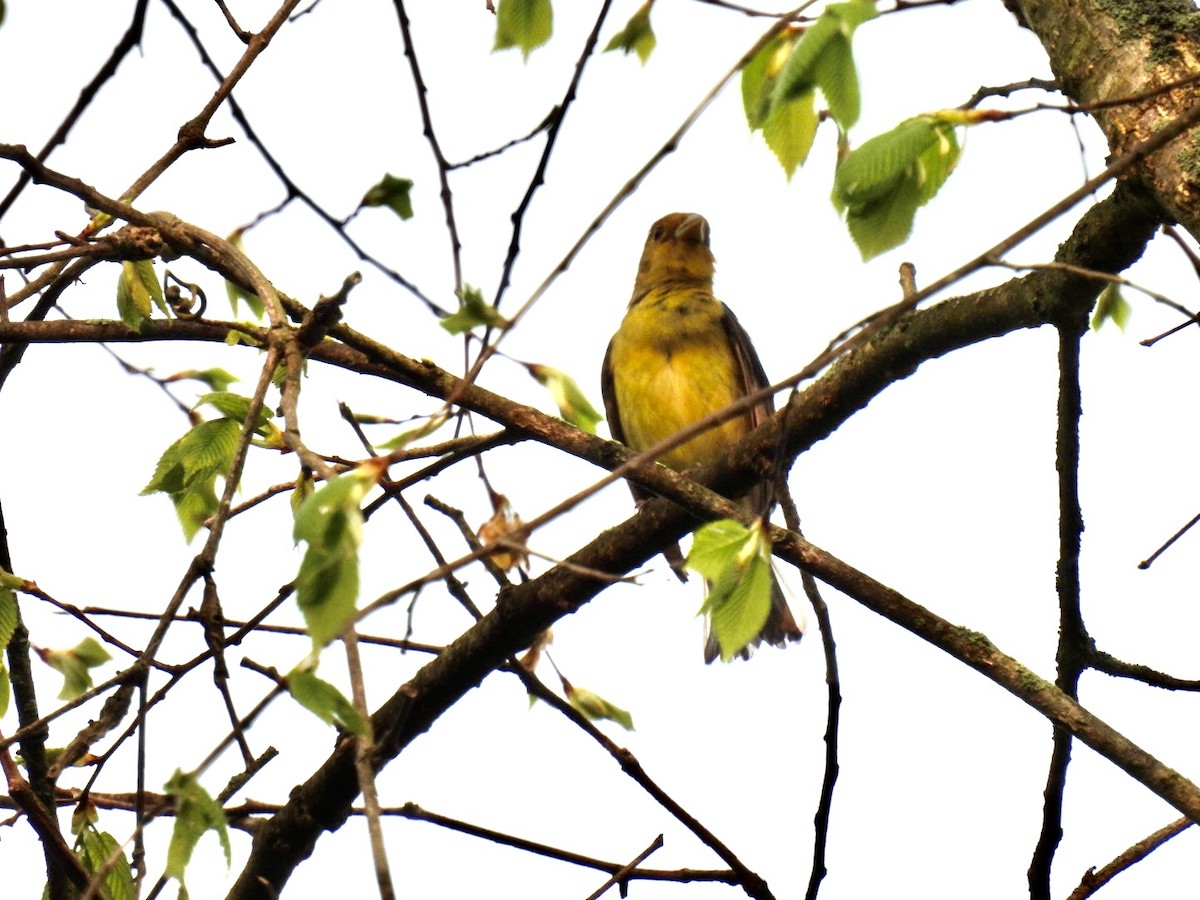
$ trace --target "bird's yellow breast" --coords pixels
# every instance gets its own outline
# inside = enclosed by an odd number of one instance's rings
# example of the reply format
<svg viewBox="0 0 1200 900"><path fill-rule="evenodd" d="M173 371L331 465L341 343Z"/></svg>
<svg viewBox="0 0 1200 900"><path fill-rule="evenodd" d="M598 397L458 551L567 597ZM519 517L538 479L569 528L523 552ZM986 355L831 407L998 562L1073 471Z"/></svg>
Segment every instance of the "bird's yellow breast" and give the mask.
<svg viewBox="0 0 1200 900"><path fill-rule="evenodd" d="M746 393L723 321L724 308L707 290L663 288L650 291L630 308L612 342L610 354L614 391L625 441L633 450L644 450ZM703 433L660 457L661 462L680 471L711 461L750 430L744 415Z"/></svg>

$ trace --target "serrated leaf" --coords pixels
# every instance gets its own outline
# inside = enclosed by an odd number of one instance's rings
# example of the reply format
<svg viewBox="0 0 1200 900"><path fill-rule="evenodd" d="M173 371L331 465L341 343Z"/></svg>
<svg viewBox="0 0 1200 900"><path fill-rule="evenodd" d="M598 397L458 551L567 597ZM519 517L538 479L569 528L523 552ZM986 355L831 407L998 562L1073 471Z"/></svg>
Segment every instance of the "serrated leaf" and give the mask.
<svg viewBox="0 0 1200 900"><path fill-rule="evenodd" d="M526 366L531 375L550 392L552 398L558 407L562 418L576 427L595 435L597 424L604 419L588 400L573 378L555 368L534 363Z"/></svg>
<svg viewBox="0 0 1200 900"><path fill-rule="evenodd" d="M720 520L704 526L695 533L692 548L687 559L688 566L704 576L709 585L709 592L701 612L707 614L713 635L717 638L722 661L729 661L760 634L770 612L773 583L770 559L770 542L761 521L747 528L734 520Z"/></svg>
<svg viewBox="0 0 1200 900"><path fill-rule="evenodd" d="M2 660L0 660L0 717L4 716L7 712L11 697L11 683L7 669Z"/></svg>
<svg viewBox="0 0 1200 900"><path fill-rule="evenodd" d="M904 242L910 234L916 210L933 198L951 173L961 153L953 125L934 115L911 118L890 131L872 138L844 157L835 173L833 196L834 206L845 212L848 227L864 259L869 259Z"/></svg>
<svg viewBox="0 0 1200 900"><path fill-rule="evenodd" d="M654 0L647 0L626 23L625 27L614 36L605 48L605 52L620 50L627 55L632 52L636 52L642 64L645 64L656 45L656 37L650 24L650 12Z"/></svg>
<svg viewBox="0 0 1200 900"><path fill-rule="evenodd" d="M789 180L797 167L804 164L813 144L820 119L816 111L814 95L810 90L790 100L772 105L770 112L763 124L763 136L769 148L775 153Z"/></svg>
<svg viewBox="0 0 1200 900"><path fill-rule="evenodd" d="M94 876L115 856L117 861L109 867L100 883L98 896L106 900L134 900L136 892L132 871L119 842L109 833L100 831L93 826L94 818L90 816L88 821L81 822L79 829L74 829L78 835L74 849L87 872Z"/></svg>
<svg viewBox="0 0 1200 900"><path fill-rule="evenodd" d="M194 777L177 769L163 789L175 799L175 822L169 846L165 874L183 884L185 871L200 838L208 831L216 832L224 852L227 869L231 861L231 850L225 813L219 804L215 802Z"/></svg>
<svg viewBox="0 0 1200 900"><path fill-rule="evenodd" d="M364 495L377 481L382 470L380 464L367 463L334 479L303 501L296 513L294 540L306 542L307 546L296 580L296 598L314 645L318 649L339 635L353 619L359 584L358 550L362 532L362 515L359 505Z"/></svg>
<svg viewBox="0 0 1200 900"><path fill-rule="evenodd" d="M225 417L236 421L239 425L245 422L250 410L251 398L226 391L215 391L202 395L197 401L195 406L210 405ZM258 433L266 435L272 416L271 410L262 404L259 409L255 429Z"/></svg>
<svg viewBox="0 0 1200 900"><path fill-rule="evenodd" d="M186 489L169 495L187 542L190 542L203 526L219 509L219 501L215 488L215 475L191 481Z"/></svg>
<svg viewBox="0 0 1200 900"><path fill-rule="evenodd" d="M135 261L124 261L118 282L117 295L118 315L124 323L134 330L139 330L143 321L150 318L153 304L163 305L162 291L153 272L153 263L149 260Z"/></svg>
<svg viewBox="0 0 1200 900"><path fill-rule="evenodd" d="M535 49L548 41L552 33L553 20L551 0L501 0L496 9L496 31L493 51L515 47L520 48L524 59Z"/></svg>
<svg viewBox="0 0 1200 900"><path fill-rule="evenodd" d="M509 323L495 308L486 304L480 291L466 285L459 294L460 306L457 311L441 319L439 324L452 335L469 331L479 325L501 329L507 328Z"/></svg>
<svg viewBox="0 0 1200 900"><path fill-rule="evenodd" d="M110 661L111 656L94 638L88 637L72 648L64 649L48 649L39 651L40 658L63 676L64 682L58 699L70 700L84 693L92 687L91 669Z"/></svg>
<svg viewBox="0 0 1200 900"><path fill-rule="evenodd" d="M9 642L16 629L18 618L18 605L15 593L12 589L4 585L0 585L0 651L6 649ZM4 570L0 568L0 575L8 575Z"/></svg>
<svg viewBox="0 0 1200 900"><path fill-rule="evenodd" d="M1106 322L1111 321L1117 326L1120 331L1124 332L1130 318L1132 310L1131 305L1124 297L1118 284L1109 282L1099 295L1091 320L1091 327L1093 331L1098 331Z"/></svg>
<svg viewBox="0 0 1200 900"><path fill-rule="evenodd" d="M191 429L165 450L148 485L141 491L143 495L158 492L175 493L186 489L193 481L224 473L231 462L242 430L242 424L228 417L202 422Z"/></svg>
<svg viewBox="0 0 1200 900"><path fill-rule="evenodd" d="M142 491L142 496L162 491L170 496L187 540L191 540L202 525L217 510L218 502L215 491L215 478L227 472L241 434L242 424L229 417L203 422L188 431L162 454L150 481Z"/></svg>
<svg viewBox="0 0 1200 900"><path fill-rule="evenodd" d="M821 90L831 115L844 132L857 121L860 110L858 80L852 52L852 36L857 27L877 14L874 3L869 0L852 0L829 5L818 19L807 28L780 72L773 95L772 104L785 102L815 88Z"/></svg>
<svg viewBox="0 0 1200 900"><path fill-rule="evenodd" d="M411 192L414 183L411 179L401 178L386 173L380 182L368 189L361 201L361 205L371 207L386 206L393 210L402 220L410 219L413 215Z"/></svg>
<svg viewBox="0 0 1200 900"><path fill-rule="evenodd" d="M741 90L744 110L751 132L762 128L772 108L772 100L779 75L794 47L798 37L798 32L785 30L773 38L743 67L741 77Z"/></svg>
<svg viewBox="0 0 1200 900"><path fill-rule="evenodd" d="M921 202L920 194L915 181L906 179L900 182L889 194L870 204L850 208L846 214L847 227L865 262L882 253L904 243L911 234L916 211Z"/></svg>
<svg viewBox="0 0 1200 900"><path fill-rule="evenodd" d="M360 736L369 737L371 732L370 722L362 717L349 700L333 685L317 677L311 669L298 668L289 673L286 680L289 692L297 702L329 724L333 724Z"/></svg>
<svg viewBox="0 0 1200 900"><path fill-rule="evenodd" d="M591 691L586 689L574 687L564 681L569 704L591 721L604 720L613 720L629 731L634 730L631 714L627 711L613 704Z"/></svg>

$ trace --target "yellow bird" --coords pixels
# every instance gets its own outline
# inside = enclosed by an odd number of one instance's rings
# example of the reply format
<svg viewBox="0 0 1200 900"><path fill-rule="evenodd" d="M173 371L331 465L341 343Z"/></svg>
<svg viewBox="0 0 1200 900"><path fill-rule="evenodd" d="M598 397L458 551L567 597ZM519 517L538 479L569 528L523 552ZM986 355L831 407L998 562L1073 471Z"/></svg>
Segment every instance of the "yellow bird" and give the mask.
<svg viewBox="0 0 1200 900"><path fill-rule="evenodd" d="M612 436L636 451L646 450L696 421L769 384L750 339L727 306L713 296L714 259L709 247L709 224L700 214L675 212L657 221L648 234L627 313L608 347L602 373L602 394ZM745 413L702 433L661 455L659 461L680 472L717 460L725 450L771 416L774 403L768 397ZM754 645L764 640L779 647L802 636L774 574L769 617ZM765 514L771 488L764 482L747 494L742 502L757 513ZM682 556L677 545L664 554L677 572L681 572ZM720 653L714 635L708 634L705 661L710 662ZM643 499L647 492L634 487L635 498ZM750 647L740 654L748 658Z"/></svg>

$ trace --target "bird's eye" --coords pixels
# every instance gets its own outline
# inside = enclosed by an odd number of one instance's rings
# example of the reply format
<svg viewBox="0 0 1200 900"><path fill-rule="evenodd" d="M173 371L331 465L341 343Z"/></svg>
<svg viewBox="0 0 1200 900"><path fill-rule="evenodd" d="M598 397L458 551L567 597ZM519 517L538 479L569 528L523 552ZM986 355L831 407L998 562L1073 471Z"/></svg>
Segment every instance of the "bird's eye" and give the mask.
<svg viewBox="0 0 1200 900"><path fill-rule="evenodd" d="M658 241L662 238L664 231L662 224L655 224L651 230L650 236L653 241Z"/></svg>

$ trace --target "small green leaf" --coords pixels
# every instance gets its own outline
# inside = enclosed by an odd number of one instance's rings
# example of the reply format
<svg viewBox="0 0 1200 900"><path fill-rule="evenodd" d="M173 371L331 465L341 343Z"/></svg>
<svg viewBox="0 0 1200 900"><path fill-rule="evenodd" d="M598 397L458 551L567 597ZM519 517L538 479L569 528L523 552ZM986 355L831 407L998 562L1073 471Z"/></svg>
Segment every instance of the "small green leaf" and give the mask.
<svg viewBox="0 0 1200 900"><path fill-rule="evenodd" d="M500 0L496 12L496 32L493 50L519 47L526 61L531 51L547 42L552 33L552 8L550 0Z"/></svg>
<svg viewBox="0 0 1200 900"><path fill-rule="evenodd" d="M233 314L237 316L239 301L244 302L247 308L256 320L261 320L264 313L263 301L255 294L230 281L226 280L226 290ZM244 230L240 228L227 237L228 244L244 254Z"/></svg>
<svg viewBox="0 0 1200 900"><path fill-rule="evenodd" d="M234 419L222 418L203 422L188 431L162 454L150 481L142 491L142 496L162 491L170 496L187 540L191 540L202 525L217 510L218 502L215 492L215 478L228 471L242 431L242 424Z"/></svg>
<svg viewBox="0 0 1200 900"><path fill-rule="evenodd" d="M164 451L150 481L141 493L145 495L157 492L174 493L185 490L193 481L224 473L232 460L242 428L241 423L233 419L222 418L203 422L191 429Z"/></svg>
<svg viewBox="0 0 1200 900"><path fill-rule="evenodd" d="M721 520L705 525L695 533L692 548L687 560L688 566L704 576L710 586L709 593L701 612L707 614L723 661L729 661L760 634L770 612L773 581L770 560L770 542L761 521L748 528L733 520Z"/></svg>
<svg viewBox="0 0 1200 900"><path fill-rule="evenodd" d="M55 649L38 650L42 660L63 675L64 683L58 699L70 700L84 693L93 686L90 670L109 661L112 657L94 638L88 637L72 648L59 650Z"/></svg>
<svg viewBox="0 0 1200 900"><path fill-rule="evenodd" d="M404 447L416 441L424 438L432 434L448 421L449 415L444 412L430 417L420 425L402 432L387 441L376 445L379 449L391 451Z"/></svg>
<svg viewBox="0 0 1200 900"><path fill-rule="evenodd" d="M858 79L852 53L852 37L857 27L878 14L873 0L852 0L828 5L821 16L806 29L780 72L771 101L775 104L785 102L815 88L821 90L831 115L843 131L847 131L857 121L860 111Z"/></svg>
<svg viewBox="0 0 1200 900"><path fill-rule="evenodd" d="M177 769L163 789L175 799L175 822L169 846L165 874L183 884L185 871L200 838L208 831L215 831L223 848L227 869L231 861L231 849L224 810L211 797L193 776Z"/></svg>
<svg viewBox="0 0 1200 900"><path fill-rule="evenodd" d="M797 167L803 165L808 156L814 141L819 121L813 92L809 91L786 101L773 104L763 126L763 136L768 146L775 154L790 180Z"/></svg>
<svg viewBox="0 0 1200 900"><path fill-rule="evenodd" d="M358 550L362 533L362 516L359 505L364 495L377 482L382 470L382 464L371 461L334 479L305 499L297 510L293 538L308 544L296 580L296 598L315 648L319 649L339 635L354 618L359 585Z"/></svg>
<svg viewBox="0 0 1200 900"><path fill-rule="evenodd" d="M529 364L525 367L537 381L548 389L564 420L591 434L596 434L596 426L604 417L595 409L572 378L560 370L539 364Z"/></svg>
<svg viewBox="0 0 1200 900"><path fill-rule="evenodd" d="M230 385L240 379L223 369L219 368L210 368L202 370L190 369L178 372L164 379L167 383L185 380L194 380L199 381L206 385L210 390L219 392L227 390Z"/></svg>
<svg viewBox="0 0 1200 900"><path fill-rule="evenodd" d="M214 391L201 396L197 401L195 406L209 405L216 409L224 417L236 421L239 425L244 423L249 413L251 402L250 398L227 391ZM268 426L272 417L272 411L263 404L259 409L255 428L256 432L265 436L269 433Z"/></svg>
<svg viewBox="0 0 1200 900"><path fill-rule="evenodd" d="M118 313L122 321L132 329L139 330L143 321L150 318L153 305L157 305L165 314L166 308L161 287L157 280L151 260L123 261L121 274L118 281L117 300Z"/></svg>
<svg viewBox="0 0 1200 900"><path fill-rule="evenodd" d="M843 158L835 175L832 200L837 208L845 211L848 227L864 259L869 259L904 242L910 234L916 211L936 194L956 165L960 151L953 124L935 113L906 120L890 131L872 138Z"/></svg>
<svg viewBox="0 0 1200 900"><path fill-rule="evenodd" d="M744 110L751 132L762 128L770 112L779 74L792 51L798 38L798 32L786 29L771 40L742 68L741 87Z"/></svg>
<svg viewBox="0 0 1200 900"><path fill-rule="evenodd" d="M368 190L362 199L361 206L375 207L380 206L386 206L393 210L402 220L410 219L413 215L411 196L410 192L414 182L410 179L396 177L389 173L384 176L382 180Z"/></svg>
<svg viewBox="0 0 1200 900"><path fill-rule="evenodd" d="M349 700L333 685L317 677L311 669L298 667L288 674L286 680L289 691L296 701L327 723L335 724L345 730L364 737L369 737L371 731L370 722L362 717Z"/></svg>
<svg viewBox="0 0 1200 900"><path fill-rule="evenodd" d="M4 582L10 579L19 586L24 586L26 582L11 575L0 567L0 651L6 649L9 642L16 629L18 618L18 605L14 590Z"/></svg>
<svg viewBox="0 0 1200 900"><path fill-rule="evenodd" d="M106 867L110 859L116 857L116 861L109 867L101 881L98 895L105 900L133 900L137 895L131 868L119 842L109 833L99 831L95 826L95 809L90 803L91 814L84 813L78 828L72 827L78 836L73 849L89 874L94 875Z"/></svg>
<svg viewBox="0 0 1200 900"><path fill-rule="evenodd" d="M495 308L486 304L480 291L466 284L459 295L460 309L440 320L440 325L451 334L457 334L469 331L479 325L501 329L507 328L509 323Z"/></svg>
<svg viewBox="0 0 1200 900"><path fill-rule="evenodd" d="M623 29L614 36L605 48L605 52L620 50L627 55L632 52L636 52L642 64L645 64L656 45L656 37L650 24L650 12L654 0L647 0L628 21Z"/></svg>
<svg viewBox="0 0 1200 900"><path fill-rule="evenodd" d="M1098 331L1107 321L1111 321L1124 333L1132 311L1131 305L1124 297L1118 284L1109 282L1099 295L1091 320L1091 327L1093 331Z"/></svg>
<svg viewBox="0 0 1200 900"><path fill-rule="evenodd" d="M634 730L631 714L627 711L614 705L597 694L586 689L574 687L564 680L564 686L569 704L591 721L602 720L613 720L629 731Z"/></svg>
<svg viewBox="0 0 1200 900"><path fill-rule="evenodd" d="M8 585L23 586L26 582L0 568L0 718L7 713L11 694L11 685L8 672L3 663L3 653L16 630L18 622L18 603L13 589Z"/></svg>

